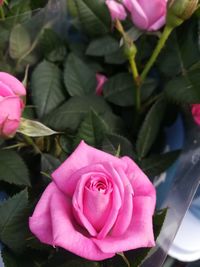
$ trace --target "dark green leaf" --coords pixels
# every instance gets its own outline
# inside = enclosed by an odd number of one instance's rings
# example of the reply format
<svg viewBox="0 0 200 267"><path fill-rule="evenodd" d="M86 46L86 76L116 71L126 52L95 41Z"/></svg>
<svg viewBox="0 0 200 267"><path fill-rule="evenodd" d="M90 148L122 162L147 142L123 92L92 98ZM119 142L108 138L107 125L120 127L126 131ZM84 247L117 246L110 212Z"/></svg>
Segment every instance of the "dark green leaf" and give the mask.
<svg viewBox="0 0 200 267"><path fill-rule="evenodd" d="M180 154L180 150L175 150L177 151L168 152L164 154L151 156L148 158L142 160L140 164L140 165L145 173L150 177L153 177L160 174L170 167L177 159L178 158Z"/></svg>
<svg viewBox="0 0 200 267"><path fill-rule="evenodd" d="M137 143L136 144L136 148L138 155L140 159L146 156L154 142L155 141L160 128L161 123L163 118L166 105L165 104L164 100L161 98L153 105L146 116L138 135Z"/></svg>
<svg viewBox="0 0 200 267"><path fill-rule="evenodd" d="M133 147L130 141L126 138L122 136L115 134L106 134L106 135L103 141L102 148L105 151L111 154L116 155L117 151L120 150L120 156L128 156L132 158L134 157Z"/></svg>
<svg viewBox="0 0 200 267"><path fill-rule="evenodd" d="M104 56L113 53L118 50L119 50L119 42L111 36L107 35L107 36L102 37L98 39L93 40L89 45L86 52L87 55L96 56Z"/></svg>
<svg viewBox="0 0 200 267"><path fill-rule="evenodd" d="M28 200L28 195L27 190L24 190L19 193L6 201L0 204L0 240L13 251L17 253L21 252L24 248L25 244L25 240L27 233L27 228L28 220L27 216Z"/></svg>
<svg viewBox="0 0 200 267"><path fill-rule="evenodd" d="M190 104L199 103L200 101L200 92L199 88L200 84L200 77L199 73L200 69L198 68L197 68L187 73L185 76L181 76L173 79L168 82L165 87L165 91L164 91L166 95L169 99L174 101L178 103L186 103Z"/></svg>
<svg viewBox="0 0 200 267"><path fill-rule="evenodd" d="M58 159L53 156L49 154L43 153L41 157L41 170L46 173L49 174L51 174L61 163Z"/></svg>
<svg viewBox="0 0 200 267"><path fill-rule="evenodd" d="M127 62L127 58L125 56L123 47L120 47L116 52L109 54L108 53L105 57L105 62L110 64L114 64L118 65L123 64L126 62Z"/></svg>
<svg viewBox="0 0 200 267"><path fill-rule="evenodd" d="M95 93L96 82L96 78L95 73L90 67L77 56L75 54L71 53L68 57L65 65L64 76L64 80L68 93L72 96L78 96L85 95L91 93Z"/></svg>
<svg viewBox="0 0 200 267"><path fill-rule="evenodd" d="M100 267L100 264L98 262L94 262L85 260L81 259L83 260L73 260L69 261L66 263L62 264L56 267L81 267L79 266L84 267Z"/></svg>
<svg viewBox="0 0 200 267"><path fill-rule="evenodd" d="M38 65L35 69L32 75L31 84L33 100L36 107L36 110L39 118L40 118L49 113L65 101L66 97L64 93L62 82L62 77L60 69L55 65L52 63L47 62L49 61L44 61Z"/></svg>
<svg viewBox="0 0 200 267"><path fill-rule="evenodd" d="M73 131L77 130L78 127L80 123L86 114L92 109L98 114L101 115L105 115L105 117L109 111L110 114L110 109L109 107L103 99L103 98L96 96L84 96L80 97L76 96L72 97L64 104L55 111L48 115L45 121L51 128L60 131L70 130Z"/></svg>
<svg viewBox="0 0 200 267"><path fill-rule="evenodd" d="M30 49L31 45L31 40L28 32L22 25L18 24L12 30L10 36L9 49L9 53L12 59L19 59Z"/></svg>
<svg viewBox="0 0 200 267"><path fill-rule="evenodd" d="M146 79L140 89L141 91L141 97L142 101L144 101L148 99L154 91L156 88L158 83L157 82L155 79L149 78L150 79Z"/></svg>
<svg viewBox="0 0 200 267"><path fill-rule="evenodd" d="M98 148L100 146L105 133L109 131L109 129L108 125L106 125L105 121L95 112L92 109L86 116L80 125L78 132L75 139L75 147L79 144L81 140L83 140L88 144L90 145Z"/></svg>
<svg viewBox="0 0 200 267"><path fill-rule="evenodd" d="M30 183L28 170L24 162L20 156L15 152L10 150L3 150L5 151L0 151L0 181L4 181L13 184L19 185L30 186Z"/></svg>
<svg viewBox="0 0 200 267"><path fill-rule="evenodd" d="M81 24L88 35L97 36L106 34L110 30L111 26L111 21L109 12L105 4L104 0L95 1L87 0L75 0L76 5L81 23Z"/></svg>
<svg viewBox="0 0 200 267"><path fill-rule="evenodd" d="M136 90L132 77L129 73L121 73L112 77L105 83L104 88L104 95L106 99L112 103L113 103L120 106L130 106L134 104L135 98L135 94L134 90Z"/></svg>

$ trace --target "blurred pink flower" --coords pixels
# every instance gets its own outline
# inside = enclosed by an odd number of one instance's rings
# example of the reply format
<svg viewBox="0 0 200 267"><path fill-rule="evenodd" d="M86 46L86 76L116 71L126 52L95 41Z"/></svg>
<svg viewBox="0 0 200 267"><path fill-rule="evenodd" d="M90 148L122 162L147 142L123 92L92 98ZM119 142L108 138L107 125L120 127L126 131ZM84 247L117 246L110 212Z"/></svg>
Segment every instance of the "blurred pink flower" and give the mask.
<svg viewBox="0 0 200 267"><path fill-rule="evenodd" d="M98 95L102 95L103 91L103 87L106 81L108 80L106 76L102 74L98 73L96 75L97 84L96 91L97 96Z"/></svg>
<svg viewBox="0 0 200 267"><path fill-rule="evenodd" d="M200 104L193 104L191 108L192 115L194 120L196 123L196 124L200 125Z"/></svg>

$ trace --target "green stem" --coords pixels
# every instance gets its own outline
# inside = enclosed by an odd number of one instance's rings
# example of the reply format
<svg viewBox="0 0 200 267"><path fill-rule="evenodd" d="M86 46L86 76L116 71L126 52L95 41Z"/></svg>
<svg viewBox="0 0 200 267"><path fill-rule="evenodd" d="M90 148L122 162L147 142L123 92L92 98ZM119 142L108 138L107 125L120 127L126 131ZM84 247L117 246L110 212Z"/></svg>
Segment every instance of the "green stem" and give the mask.
<svg viewBox="0 0 200 267"><path fill-rule="evenodd" d="M131 58L130 56L129 61L131 68L131 70L134 82L135 82L136 86L136 110L139 111L140 111L141 105L140 88L140 79L136 64L135 60L132 56Z"/></svg>
<svg viewBox="0 0 200 267"><path fill-rule="evenodd" d="M165 26L164 30L156 47L151 57L147 63L141 75L141 81L144 81L151 68L155 62L158 56L165 44L167 40L173 29L173 28L166 26Z"/></svg>
<svg viewBox="0 0 200 267"><path fill-rule="evenodd" d="M117 253L118 255L122 257L124 261L127 265L128 267L132 267L131 266L128 260L124 254L123 252L121 253Z"/></svg>
<svg viewBox="0 0 200 267"><path fill-rule="evenodd" d="M5 16L4 11L2 5L0 8L0 18L3 20L5 20Z"/></svg>

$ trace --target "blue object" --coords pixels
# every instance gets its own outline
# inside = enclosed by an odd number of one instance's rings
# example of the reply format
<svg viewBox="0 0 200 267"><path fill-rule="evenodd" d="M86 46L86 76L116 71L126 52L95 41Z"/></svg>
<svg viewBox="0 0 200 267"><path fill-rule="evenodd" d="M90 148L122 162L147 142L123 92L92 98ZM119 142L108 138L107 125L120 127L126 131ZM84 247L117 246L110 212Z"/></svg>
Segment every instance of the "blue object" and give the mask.
<svg viewBox="0 0 200 267"><path fill-rule="evenodd" d="M185 136L185 131L183 122L183 118L180 114L174 124L170 127L165 129L166 137L166 143L165 152L168 152L180 149L184 148L183 147ZM160 208L168 193L169 192L175 177L175 173L177 168L177 160L167 171L157 178L156 182L157 184L157 205L158 209Z"/></svg>

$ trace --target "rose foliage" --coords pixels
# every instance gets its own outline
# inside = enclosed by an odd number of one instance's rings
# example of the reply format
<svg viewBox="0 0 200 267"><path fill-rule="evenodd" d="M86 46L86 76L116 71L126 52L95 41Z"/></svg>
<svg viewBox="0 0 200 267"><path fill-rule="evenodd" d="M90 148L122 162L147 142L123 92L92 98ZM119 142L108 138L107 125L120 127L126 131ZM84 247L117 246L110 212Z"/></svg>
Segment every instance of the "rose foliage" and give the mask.
<svg viewBox="0 0 200 267"><path fill-rule="evenodd" d="M156 209L156 198L155 177L166 171L177 159L180 154L180 149L167 150L169 137L169 130L181 117L182 123L186 122L200 124L200 92L199 87L200 81L199 18L198 1L185 0L184 5L178 0L147 0L92 0L11 0L0 2L0 176L0 243L1 253L5 267L37 267L72 267L76 266L97 267L124 267L129 265L135 267L142 266L149 258L153 260L156 242L165 217L166 211L161 212Z"/></svg>

